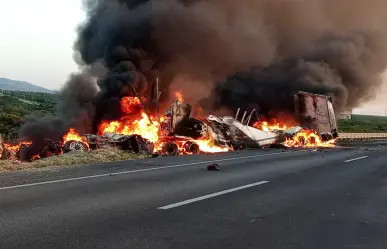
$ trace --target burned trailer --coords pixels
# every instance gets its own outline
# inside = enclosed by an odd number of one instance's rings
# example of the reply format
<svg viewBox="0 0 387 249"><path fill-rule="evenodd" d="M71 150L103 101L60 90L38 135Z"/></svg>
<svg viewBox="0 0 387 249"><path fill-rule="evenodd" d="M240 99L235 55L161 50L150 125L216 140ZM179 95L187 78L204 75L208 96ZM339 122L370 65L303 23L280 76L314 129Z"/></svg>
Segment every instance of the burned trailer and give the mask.
<svg viewBox="0 0 387 249"><path fill-rule="evenodd" d="M110 132L111 133L106 133L102 136L91 134L86 134L84 137L86 140L90 149L104 149L115 148L136 153L152 153L154 148L154 144L148 140L136 134L132 135L126 135Z"/></svg>
<svg viewBox="0 0 387 249"><path fill-rule="evenodd" d="M333 107L333 101L331 97L323 95L315 94L301 91L294 95L295 105L295 113L297 118L300 122L300 126L305 129L310 130L315 130L320 137L325 141L336 138L338 137L337 126L335 115Z"/></svg>
<svg viewBox="0 0 387 249"><path fill-rule="evenodd" d="M232 117L227 116L225 117L218 117L210 115L207 119L213 124L212 127L220 126L218 125L221 124L223 129L221 133L217 132L216 131L214 135L216 140L221 142L226 141L235 149L254 148L259 148L269 146L273 144L279 144L285 141L285 131L265 131L246 125ZM219 139L219 135L221 135L221 139Z"/></svg>
<svg viewBox="0 0 387 249"><path fill-rule="evenodd" d="M178 137L185 137L185 140L207 138L211 139L216 146L229 148L231 150L238 150L248 148L254 148L261 147L280 142L285 140L285 136L279 132L268 132L257 129L242 123L231 117L218 117L210 114L204 122L193 118L190 116L191 110L191 106L176 100L167 111L166 115L167 119L162 124L162 132L170 138L168 143L165 143L165 151L169 154L173 153L177 148L181 148ZM191 147L191 151L196 151L196 150ZM175 145L170 144L175 142Z"/></svg>
<svg viewBox="0 0 387 249"><path fill-rule="evenodd" d="M224 122L222 117L218 117L211 115L206 118L208 123L207 130L208 134L213 138L217 145L231 148L234 150L239 150L244 149L248 147L256 147L257 144L236 127L225 122Z"/></svg>

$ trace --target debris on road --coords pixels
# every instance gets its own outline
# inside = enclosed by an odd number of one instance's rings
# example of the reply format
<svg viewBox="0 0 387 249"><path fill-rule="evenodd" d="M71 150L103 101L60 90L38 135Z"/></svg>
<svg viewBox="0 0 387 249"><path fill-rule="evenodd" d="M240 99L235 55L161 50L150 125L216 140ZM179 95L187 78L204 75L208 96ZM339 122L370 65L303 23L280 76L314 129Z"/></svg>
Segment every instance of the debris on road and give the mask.
<svg viewBox="0 0 387 249"><path fill-rule="evenodd" d="M207 168L208 171L219 171L219 165L215 163L215 164L208 165Z"/></svg>

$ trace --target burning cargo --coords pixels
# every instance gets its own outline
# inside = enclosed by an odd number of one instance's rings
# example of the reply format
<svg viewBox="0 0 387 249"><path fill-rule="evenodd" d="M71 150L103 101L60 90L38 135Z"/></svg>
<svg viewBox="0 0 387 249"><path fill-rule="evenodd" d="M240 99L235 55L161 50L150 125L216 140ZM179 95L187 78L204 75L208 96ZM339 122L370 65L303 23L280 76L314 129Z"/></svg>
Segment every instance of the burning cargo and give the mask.
<svg viewBox="0 0 387 249"><path fill-rule="evenodd" d="M254 110L245 120L246 112L241 121L229 116L220 117L212 115L200 120L191 116L192 106L183 102L181 97L176 99L164 115L152 115L146 112L138 97L125 97L121 99L121 107L126 115L117 120L100 122L98 135L90 134L80 135L73 127L62 137L61 141L53 141L46 138L44 147L39 153L30 158L23 156L32 143L24 141L13 145L5 143L0 144L4 147L2 154L2 159L32 160L74 151L86 151L105 148L118 148L122 150L138 153L158 154L172 156L188 154L213 153L256 147L262 147L279 144L288 147L333 147L337 136L336 123L332 106L332 98L325 96L303 92L299 92L294 96L295 106L295 119L300 120L299 125L288 124L286 120L272 124L266 121L262 122L258 121L249 126ZM132 112L137 109L137 116Z"/></svg>

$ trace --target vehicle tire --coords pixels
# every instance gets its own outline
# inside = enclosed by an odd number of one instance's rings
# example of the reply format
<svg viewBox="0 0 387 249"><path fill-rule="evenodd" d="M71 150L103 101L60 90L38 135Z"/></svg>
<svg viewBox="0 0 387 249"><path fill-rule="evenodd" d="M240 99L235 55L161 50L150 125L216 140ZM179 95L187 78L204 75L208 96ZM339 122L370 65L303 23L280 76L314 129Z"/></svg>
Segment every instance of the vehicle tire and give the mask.
<svg viewBox="0 0 387 249"><path fill-rule="evenodd" d="M174 143L172 142L167 143L164 147L163 150L163 151L167 153L167 155L172 156L178 156L179 154L179 150L178 146Z"/></svg>
<svg viewBox="0 0 387 249"><path fill-rule="evenodd" d="M199 154L200 152L200 150L199 145L193 142L189 141L185 142L187 143L184 143L183 147L185 151L185 152L195 154Z"/></svg>
<svg viewBox="0 0 387 249"><path fill-rule="evenodd" d="M87 144L84 143L80 141L70 140L65 143L63 147L64 148L64 152L67 153L71 151L87 151L89 150Z"/></svg>

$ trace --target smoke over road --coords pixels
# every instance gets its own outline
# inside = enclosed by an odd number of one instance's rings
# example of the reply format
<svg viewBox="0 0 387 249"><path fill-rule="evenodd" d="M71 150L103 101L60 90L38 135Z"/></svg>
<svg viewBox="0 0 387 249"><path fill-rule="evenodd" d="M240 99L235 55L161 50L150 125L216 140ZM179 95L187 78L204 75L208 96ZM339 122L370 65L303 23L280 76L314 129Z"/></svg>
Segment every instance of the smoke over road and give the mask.
<svg viewBox="0 0 387 249"><path fill-rule="evenodd" d="M302 90L334 96L336 108L353 107L373 98L381 83L380 74L387 67L387 31L384 27L387 20L387 2L379 0L370 1L330 0L301 0L297 1L275 0L189 0L87 0L85 4L88 16L87 21L80 26L78 39L75 44L75 58L83 68L82 72L71 76L61 93L61 100L55 120L56 127L74 127L81 131L93 131L102 119L114 119L120 116L119 100L122 96L133 95L132 85L146 98L151 100L155 78L160 77L162 94L160 99L166 103L174 89L182 91L187 102L201 103L206 110L214 112L225 109L258 107L262 113L289 111L293 93ZM35 133L41 122L35 119L25 124L21 131L22 136L30 137L32 126ZM50 122L45 119L44 127L51 127ZM153 104L148 101L147 105L151 109Z"/></svg>

